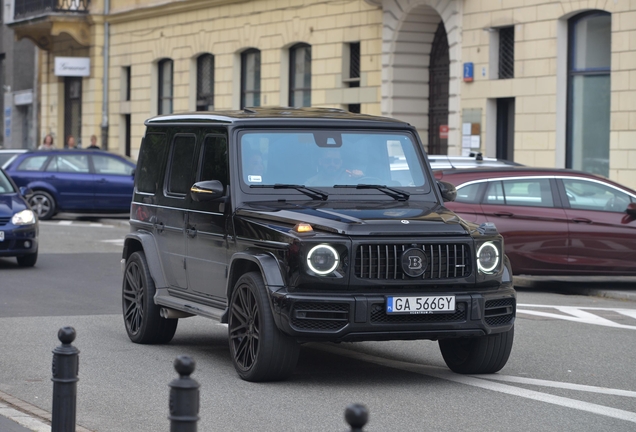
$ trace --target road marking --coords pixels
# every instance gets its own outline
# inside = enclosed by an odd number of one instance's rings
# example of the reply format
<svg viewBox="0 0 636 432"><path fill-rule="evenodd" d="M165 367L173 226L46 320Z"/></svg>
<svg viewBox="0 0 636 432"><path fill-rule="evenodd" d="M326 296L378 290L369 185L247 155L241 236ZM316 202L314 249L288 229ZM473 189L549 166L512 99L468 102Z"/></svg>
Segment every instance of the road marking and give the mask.
<svg viewBox="0 0 636 432"><path fill-rule="evenodd" d="M29 415L12 408L4 404L0 403L0 415L1 415L19 424L32 431L39 432L51 432L51 426L46 424L39 420Z"/></svg>
<svg viewBox="0 0 636 432"><path fill-rule="evenodd" d="M63 226L84 227L92 227L109 228L113 228L113 225L109 225L97 222L74 221L63 220L59 221L40 221L39 223L42 225L59 225Z"/></svg>
<svg viewBox="0 0 636 432"><path fill-rule="evenodd" d="M632 318L636 318L636 310L632 309L616 308L579 307L552 305L518 304L517 314L525 314L569 321L581 323L598 325L616 328L636 330L636 326L617 323L587 311L612 311ZM522 308L534 308L555 309L567 315L559 314L548 312L533 310Z"/></svg>
<svg viewBox="0 0 636 432"><path fill-rule="evenodd" d="M100 242L108 243L119 246L123 246L124 244L124 239L111 239L107 240L100 240Z"/></svg>
<svg viewBox="0 0 636 432"><path fill-rule="evenodd" d="M462 384L542 402L565 407L636 423L636 413L582 401L521 388L489 381L487 379L497 375L484 375L480 378L456 374L444 368L434 366L424 365L382 358L329 345L323 345L311 344L311 347L347 357L396 369L404 370Z"/></svg>

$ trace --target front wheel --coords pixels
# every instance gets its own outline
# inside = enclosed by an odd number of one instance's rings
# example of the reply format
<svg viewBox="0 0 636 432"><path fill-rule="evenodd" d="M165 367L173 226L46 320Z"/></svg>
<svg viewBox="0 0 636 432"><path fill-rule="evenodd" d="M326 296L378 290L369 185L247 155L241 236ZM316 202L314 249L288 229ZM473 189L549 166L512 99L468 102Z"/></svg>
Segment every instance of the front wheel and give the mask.
<svg viewBox="0 0 636 432"><path fill-rule="evenodd" d="M156 290L154 282L150 274L144 252L138 251L133 254L127 259L122 289L122 303L125 326L128 336L133 342L143 344L161 344L170 342L176 331L178 319L165 319L160 316L160 308L154 303L153 298Z"/></svg>
<svg viewBox="0 0 636 432"><path fill-rule="evenodd" d="M508 331L502 333L470 338L462 338L444 339L439 341L439 346L443 357L448 367L454 372L464 374L487 374L494 373L502 369L505 365L510 355L513 343L514 335L514 327Z"/></svg>
<svg viewBox="0 0 636 432"><path fill-rule="evenodd" d="M230 301L228 326L230 351L236 371L242 379L253 382L282 380L290 376L296 365L299 354L299 347L298 343L278 329L274 321L262 276L256 272L251 272L242 276L237 282L232 293Z"/></svg>
<svg viewBox="0 0 636 432"><path fill-rule="evenodd" d="M38 252L37 251L34 253L28 254L16 257L19 266L24 267L32 267L36 264L38 256Z"/></svg>

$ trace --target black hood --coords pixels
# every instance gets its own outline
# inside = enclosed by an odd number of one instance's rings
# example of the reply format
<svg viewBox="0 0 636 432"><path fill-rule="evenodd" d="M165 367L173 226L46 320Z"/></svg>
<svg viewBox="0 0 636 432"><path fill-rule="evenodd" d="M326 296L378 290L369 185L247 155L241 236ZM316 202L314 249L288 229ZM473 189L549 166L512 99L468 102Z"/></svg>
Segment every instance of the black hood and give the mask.
<svg viewBox="0 0 636 432"><path fill-rule="evenodd" d="M10 217L14 214L29 208L23 198L18 194L2 194L0 197L0 217Z"/></svg>
<svg viewBox="0 0 636 432"><path fill-rule="evenodd" d="M446 235L468 235L469 230L464 221L447 209L434 202L412 201L384 201L379 203L375 201L333 201L288 202L259 202L245 203L243 207L237 209L236 216L266 220L278 223L294 225L300 222L310 223L315 230L333 232L348 235L425 235L429 236Z"/></svg>

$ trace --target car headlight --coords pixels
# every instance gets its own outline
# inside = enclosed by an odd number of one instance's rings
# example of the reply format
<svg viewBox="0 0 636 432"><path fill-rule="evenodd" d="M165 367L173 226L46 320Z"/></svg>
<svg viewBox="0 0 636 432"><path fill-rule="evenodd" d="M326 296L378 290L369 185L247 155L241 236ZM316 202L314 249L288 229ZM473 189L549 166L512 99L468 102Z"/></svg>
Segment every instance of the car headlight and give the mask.
<svg viewBox="0 0 636 432"><path fill-rule="evenodd" d="M310 250L307 256L307 264L313 272L319 275L325 275L331 273L338 267L339 261L339 256L337 251L333 247L323 244L314 247Z"/></svg>
<svg viewBox="0 0 636 432"><path fill-rule="evenodd" d="M496 244L492 242L485 242L478 248L477 253L477 265L480 272L488 274L495 273L498 268L500 260L500 253L498 248Z"/></svg>
<svg viewBox="0 0 636 432"><path fill-rule="evenodd" d="M14 214L11 220L12 224L17 225L27 225L36 223L35 213L31 210L27 209Z"/></svg>

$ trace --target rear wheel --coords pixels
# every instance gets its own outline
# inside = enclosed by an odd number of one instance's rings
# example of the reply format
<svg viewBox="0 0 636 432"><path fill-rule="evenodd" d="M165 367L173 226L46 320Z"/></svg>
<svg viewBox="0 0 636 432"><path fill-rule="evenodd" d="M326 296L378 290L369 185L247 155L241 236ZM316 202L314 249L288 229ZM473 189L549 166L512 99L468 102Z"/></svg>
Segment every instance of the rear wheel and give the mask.
<svg viewBox="0 0 636 432"><path fill-rule="evenodd" d="M514 327L507 332L484 336L471 338L460 338L439 340L439 344L442 355L448 367L454 372L464 374L484 374L495 373L504 367L510 355L513 343L514 335Z"/></svg>
<svg viewBox="0 0 636 432"><path fill-rule="evenodd" d="M35 190L33 194L28 197L28 202L34 212L37 214L39 219L44 220L49 219L53 217L56 211L56 203L54 198L47 192L40 190Z"/></svg>
<svg viewBox="0 0 636 432"><path fill-rule="evenodd" d="M161 344L170 342L176 331L178 319L165 319L160 316L160 307L154 303L153 298L156 290L154 282L150 275L144 252L138 251L133 254L127 259L122 289L122 302L125 325L129 337L134 343L147 344Z"/></svg>
<svg viewBox="0 0 636 432"><path fill-rule="evenodd" d="M16 257L19 266L26 267L32 267L36 264L38 256L38 252L37 251L34 253L28 254Z"/></svg>
<svg viewBox="0 0 636 432"><path fill-rule="evenodd" d="M280 331L275 324L268 300L265 286L260 274L256 272L251 272L244 275L237 281L230 300L230 311L228 324L230 351L235 368L242 379L255 382L262 381L272 381L285 379L292 374L297 362L299 354L299 346L297 342Z"/></svg>

